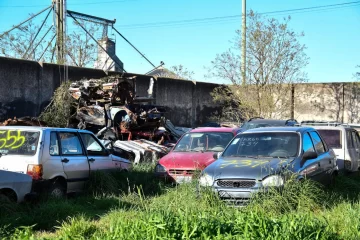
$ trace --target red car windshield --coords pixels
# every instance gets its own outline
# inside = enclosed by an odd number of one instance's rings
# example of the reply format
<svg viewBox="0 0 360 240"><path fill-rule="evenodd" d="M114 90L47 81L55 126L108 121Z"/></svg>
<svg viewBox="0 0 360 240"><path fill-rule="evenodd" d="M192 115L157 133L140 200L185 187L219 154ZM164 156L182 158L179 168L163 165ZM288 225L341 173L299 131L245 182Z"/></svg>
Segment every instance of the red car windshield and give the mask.
<svg viewBox="0 0 360 240"><path fill-rule="evenodd" d="M223 151L234 135L229 132L205 132L201 133L195 132L197 133L189 133L185 134L174 148L174 152L183 152L204 151L219 152Z"/></svg>

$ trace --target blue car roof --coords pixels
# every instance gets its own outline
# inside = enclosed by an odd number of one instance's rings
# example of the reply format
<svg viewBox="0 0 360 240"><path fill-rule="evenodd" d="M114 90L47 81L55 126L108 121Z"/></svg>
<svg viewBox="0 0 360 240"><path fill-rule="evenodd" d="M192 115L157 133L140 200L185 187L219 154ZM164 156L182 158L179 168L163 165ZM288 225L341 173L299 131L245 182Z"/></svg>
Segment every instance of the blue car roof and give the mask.
<svg viewBox="0 0 360 240"><path fill-rule="evenodd" d="M260 128L256 128L245 131L244 133L257 132L302 132L310 130L315 130L314 128L310 127L264 127Z"/></svg>

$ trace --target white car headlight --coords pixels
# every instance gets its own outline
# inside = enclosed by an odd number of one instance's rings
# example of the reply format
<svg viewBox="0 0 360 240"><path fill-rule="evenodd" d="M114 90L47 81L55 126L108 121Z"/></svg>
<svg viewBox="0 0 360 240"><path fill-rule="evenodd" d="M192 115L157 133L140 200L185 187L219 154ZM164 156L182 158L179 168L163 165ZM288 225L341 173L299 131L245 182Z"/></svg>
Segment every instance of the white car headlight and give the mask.
<svg viewBox="0 0 360 240"><path fill-rule="evenodd" d="M266 178L262 181L262 185L265 187L276 187L284 185L284 181L282 177L278 175L273 175L271 176L270 176Z"/></svg>
<svg viewBox="0 0 360 240"><path fill-rule="evenodd" d="M209 175L205 173L204 175L203 173L199 179L199 185L203 187L208 187L213 185L214 181L213 177L212 177Z"/></svg>
<svg viewBox="0 0 360 240"><path fill-rule="evenodd" d="M166 172L166 168L163 166L159 164L157 164L155 168L155 172L159 173L163 173Z"/></svg>

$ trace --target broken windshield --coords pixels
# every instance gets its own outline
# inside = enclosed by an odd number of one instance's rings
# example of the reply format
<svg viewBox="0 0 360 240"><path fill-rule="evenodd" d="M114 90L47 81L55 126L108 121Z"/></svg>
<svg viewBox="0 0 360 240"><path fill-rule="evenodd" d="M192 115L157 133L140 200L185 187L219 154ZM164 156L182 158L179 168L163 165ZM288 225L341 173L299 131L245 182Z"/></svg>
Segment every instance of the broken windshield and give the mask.
<svg viewBox="0 0 360 240"><path fill-rule="evenodd" d="M224 149L233 137L233 134L228 132L206 132L202 133L188 133L184 135L184 136L175 147L174 152L189 152L194 151L194 152L198 151L204 152L202 151L220 152L224 150Z"/></svg>
<svg viewBox="0 0 360 240"><path fill-rule="evenodd" d="M0 129L0 151L1 155L35 155L37 149L40 132L38 131L26 131L18 129Z"/></svg>

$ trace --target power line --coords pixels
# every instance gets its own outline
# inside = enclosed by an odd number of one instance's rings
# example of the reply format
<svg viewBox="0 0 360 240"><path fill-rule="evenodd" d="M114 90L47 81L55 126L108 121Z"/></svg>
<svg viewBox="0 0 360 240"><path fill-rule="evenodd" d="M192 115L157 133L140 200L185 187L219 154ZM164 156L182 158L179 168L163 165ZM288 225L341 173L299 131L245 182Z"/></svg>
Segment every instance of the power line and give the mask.
<svg viewBox="0 0 360 240"><path fill-rule="evenodd" d="M140 1L138 0L115 0L111 1L107 1L99 2L101 1L93 2L83 2L82 0L82 3L68 3L67 5L71 6L80 5L92 5L99 4L114 3L129 2ZM6 6L0 6L0 8L25 8L40 7L44 7L49 5L18 5L8 6L4 5Z"/></svg>
<svg viewBox="0 0 360 240"><path fill-rule="evenodd" d="M242 15L235 15L233 16L229 16L219 17L219 19L205 18L201 19L186 20L186 22L181 21L169 22L147 23L143 24L117 25L116 26L124 30L125 29L135 29L161 27L175 27L190 26L188 25L195 26L202 26L212 24L230 23L234 22L238 22L241 16ZM316 13L323 12L333 11L341 8L346 8L356 6L360 6L360 4L355 5L334 8L320 9L303 11L301 12L293 12L292 15L295 14L311 13L318 12ZM271 16L288 15L285 13L279 13L277 14L273 14L269 16Z"/></svg>
<svg viewBox="0 0 360 240"><path fill-rule="evenodd" d="M188 24L201 23L205 23L225 21L237 21L241 17L241 13L237 15L222 16L216 17L202 18L192 19L173 21L156 22L150 23L134 24L120 25L115 26L120 27L123 29L132 29L152 27L175 26L180 26ZM294 9L282 10L259 13L257 14L262 15L281 15L289 13L295 14L313 12L319 12L337 9L342 8L358 6L360 3L360 1L355 1L351 2L344 3L318 6L302 8Z"/></svg>
<svg viewBox="0 0 360 240"><path fill-rule="evenodd" d="M139 24L121 25L114 25L117 27L121 28L122 30L133 29L159 28L170 27L174 28L177 27L192 27L209 26L219 24L224 24L235 23L239 21L241 15L233 15L231 16L213 17L209 18L193 19L177 21L161 22L167 24L163 24L157 23L156 24L150 23ZM347 8L355 6L360 6L360 3L356 5L346 6L334 7L330 8L309 10L298 12L293 12L292 15L295 14L312 13L316 12L316 13L333 11L342 8ZM270 16L288 15L282 12L283 13L273 14ZM78 28L71 27L69 30L77 30ZM194 21L198 19L200 21Z"/></svg>

